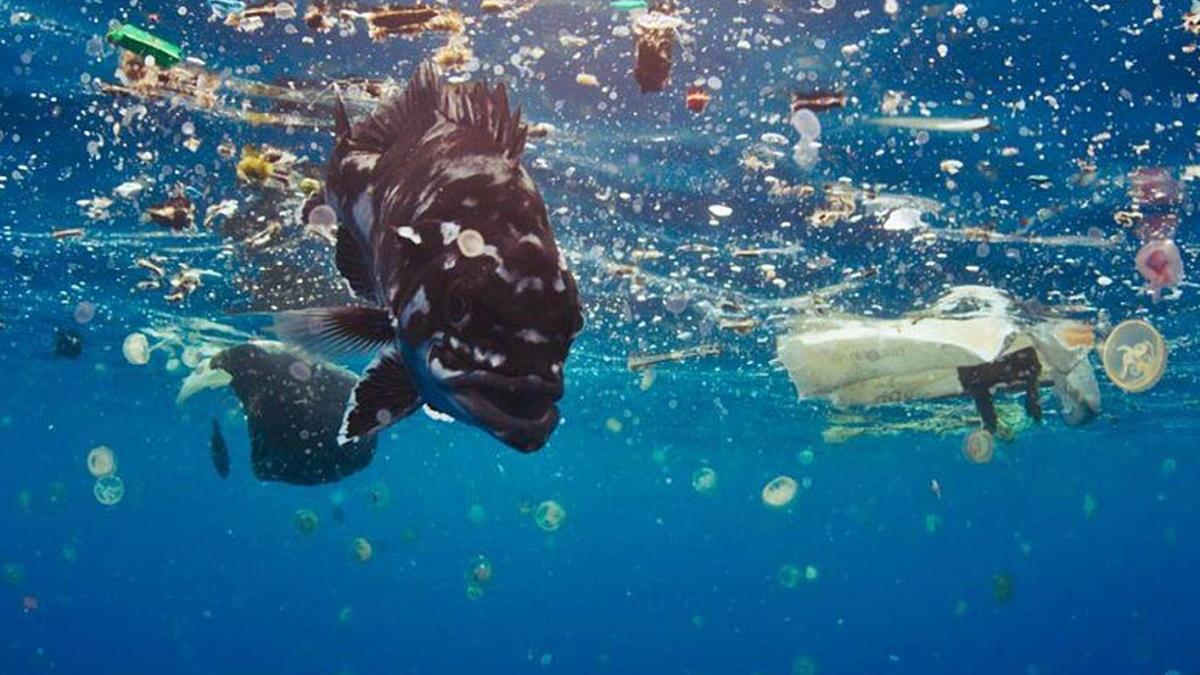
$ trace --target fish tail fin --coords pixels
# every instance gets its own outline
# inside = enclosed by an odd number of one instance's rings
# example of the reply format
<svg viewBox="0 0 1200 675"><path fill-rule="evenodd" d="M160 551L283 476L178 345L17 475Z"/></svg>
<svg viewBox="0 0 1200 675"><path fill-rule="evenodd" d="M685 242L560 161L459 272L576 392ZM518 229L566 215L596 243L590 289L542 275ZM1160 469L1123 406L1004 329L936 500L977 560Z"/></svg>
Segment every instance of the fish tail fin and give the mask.
<svg viewBox="0 0 1200 675"><path fill-rule="evenodd" d="M394 349L384 348L365 371L350 397L338 436L338 443L343 446L356 440L374 433L411 414L421 402L418 391L400 357Z"/></svg>
<svg viewBox="0 0 1200 675"><path fill-rule="evenodd" d="M369 352L387 346L395 337L388 312L379 308L360 306L304 309L279 312L273 315L273 330L280 339L303 348L311 353L330 356Z"/></svg>

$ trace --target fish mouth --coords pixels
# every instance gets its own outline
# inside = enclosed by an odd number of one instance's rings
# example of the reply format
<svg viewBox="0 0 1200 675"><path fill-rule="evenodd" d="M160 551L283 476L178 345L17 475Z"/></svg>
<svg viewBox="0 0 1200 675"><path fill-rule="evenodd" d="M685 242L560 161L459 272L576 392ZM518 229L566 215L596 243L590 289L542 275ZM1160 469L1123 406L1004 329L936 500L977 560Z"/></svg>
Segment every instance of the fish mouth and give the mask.
<svg viewBox="0 0 1200 675"><path fill-rule="evenodd" d="M472 417L475 423L512 448L525 453L536 451L544 445L558 424L559 412L556 403L562 396L563 388L561 380L550 380L536 375L512 376L491 372L475 372L454 377L445 383L449 386L452 398Z"/></svg>

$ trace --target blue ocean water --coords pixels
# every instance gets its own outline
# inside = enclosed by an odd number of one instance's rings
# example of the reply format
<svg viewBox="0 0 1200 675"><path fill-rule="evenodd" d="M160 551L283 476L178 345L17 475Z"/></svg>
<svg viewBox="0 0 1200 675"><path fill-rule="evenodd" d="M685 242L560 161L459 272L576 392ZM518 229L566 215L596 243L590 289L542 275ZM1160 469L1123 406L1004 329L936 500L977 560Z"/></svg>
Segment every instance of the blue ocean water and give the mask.
<svg viewBox="0 0 1200 675"><path fill-rule="evenodd" d="M258 481L251 472L244 414L228 388L174 400L201 347L264 335L261 311L310 305L337 282L329 245L288 220L297 202L241 181L217 146L275 145L321 166L332 142L329 130L245 122L238 110L321 115L304 106L337 78L405 79L446 40L436 33L378 41L269 17L252 33L211 21L209 2L0 2L0 314L4 394L0 396L0 565L0 673L963 673L1198 673L1199 543L1195 289L1186 283L1157 302L1145 292L1133 260L1141 243L1113 214L1130 208L1130 173L1160 166L1184 187L1180 199L1142 208L1150 216L1173 212L1185 271L1195 268L1196 189L1181 178L1198 162L1200 65L1184 2L975 2L935 5L898 1L688 3L666 91L642 94L633 78L631 15L604 2L542 0L497 15L460 2L473 55L463 76L505 82L529 119L555 127L525 152L581 289L588 324L570 354L562 424L542 451L521 456L475 429L417 414L384 431L372 465L336 484L305 487ZM1105 407L1090 425L1067 427L1047 396L1047 414L979 466L962 455L967 428L836 437L825 431L848 424L826 401L800 399L774 354L794 309L786 300L837 284L868 268L875 273L828 299L830 310L885 317L925 306L954 284L987 284L1047 305L1085 304L1090 323L1146 318L1171 346L1165 377L1147 394L1122 393L1092 356ZM158 99L106 94L121 55L102 40L112 21L133 23L181 45L196 67L243 84L295 81L307 100L295 105L237 90L208 107L174 94ZM1039 240L990 243L883 229L887 214L866 210L825 228L809 221L831 184L869 194L916 196L929 232L978 227ZM182 182L200 208L237 198L241 230L214 226L176 235L138 217ZM792 161L791 91L845 91L847 106L821 114L819 161L807 168ZM934 117L989 117L994 131L921 133L870 126L892 90ZM170 275L185 267L212 271L183 302L169 303L135 261L153 254ZM113 449L126 492L115 506L97 504L87 452L100 444ZM721 356L658 365L651 378L627 369L627 356L719 343ZM858 411L873 428L968 405L955 400ZM226 481L213 472L209 448L211 419L221 420L234 464ZM795 477L802 489L786 509L764 506L761 488L779 474ZM142 366L128 362L121 345L135 331L165 344ZM530 512L549 499L566 509L562 527L545 532ZM713 98L702 114L684 107L688 85L703 85ZM55 356L59 331L81 335L82 355ZM803 198L771 195L768 177L815 190ZM246 241L274 218L287 223L266 247ZM467 594L480 555L492 568L478 598ZM111 197L108 217L91 219L78 200ZM703 466L716 471L716 489L700 493L692 479ZM305 535L294 524L300 508L318 514L317 529ZM758 322L745 334L719 327L733 315ZM113 189L136 180L145 192L127 200ZM371 541L371 560L355 560L354 539ZM759 257L733 255L744 247L778 251Z"/></svg>

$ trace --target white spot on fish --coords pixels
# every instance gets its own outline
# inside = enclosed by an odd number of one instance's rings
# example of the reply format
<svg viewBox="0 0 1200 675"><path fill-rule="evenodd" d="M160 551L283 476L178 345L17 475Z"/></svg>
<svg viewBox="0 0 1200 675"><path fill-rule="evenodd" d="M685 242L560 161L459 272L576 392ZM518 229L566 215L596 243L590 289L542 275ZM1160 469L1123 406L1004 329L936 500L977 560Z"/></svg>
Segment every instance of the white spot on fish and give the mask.
<svg viewBox="0 0 1200 675"><path fill-rule="evenodd" d="M344 163L363 173L369 173L373 171L375 167L380 155L375 153L353 152L347 156Z"/></svg>
<svg viewBox="0 0 1200 675"><path fill-rule="evenodd" d="M423 284L417 291L407 304L403 310L400 317L400 322L403 327L407 327L410 320L415 314L428 314L430 310L430 305L427 298Z"/></svg>
<svg viewBox="0 0 1200 675"><path fill-rule="evenodd" d="M450 369L444 366L438 358L434 357L429 360L429 370L430 374L435 380L442 381L455 376L462 375L464 371L458 371Z"/></svg>
<svg viewBox="0 0 1200 675"><path fill-rule="evenodd" d="M448 245L457 239L461 231L461 227L458 223L451 221L445 221L440 224L440 229L443 241L443 245Z"/></svg>
<svg viewBox="0 0 1200 675"><path fill-rule="evenodd" d="M544 344L548 342L548 339L541 333L535 329L527 328L521 330L516 333L517 338L531 344Z"/></svg>
<svg viewBox="0 0 1200 675"><path fill-rule="evenodd" d="M528 291L535 291L539 292L544 290L544 283L542 279L537 277L526 277L519 280L518 281L515 286L515 292L520 293Z"/></svg>
<svg viewBox="0 0 1200 675"><path fill-rule="evenodd" d="M512 175L512 164L506 160L492 155L470 155L456 158L439 169L442 177L447 184L463 180L475 179L485 175L493 186L502 184L510 179Z"/></svg>
<svg viewBox="0 0 1200 675"><path fill-rule="evenodd" d="M353 205L352 214L354 222L362 236L368 236L374 219L371 191L368 188L368 190L360 194Z"/></svg>
<svg viewBox="0 0 1200 675"><path fill-rule="evenodd" d="M537 235L530 233L522 236L518 239L518 243L526 243L531 244L542 250L545 250L545 245Z"/></svg>
<svg viewBox="0 0 1200 675"><path fill-rule="evenodd" d="M422 239L418 233L410 226L401 226L397 231L399 236L410 241L415 245L419 245L422 243Z"/></svg>
<svg viewBox="0 0 1200 675"><path fill-rule="evenodd" d="M493 368L497 368L506 361L506 356L502 354L489 351L476 347L472 351L472 355L477 362L490 365Z"/></svg>

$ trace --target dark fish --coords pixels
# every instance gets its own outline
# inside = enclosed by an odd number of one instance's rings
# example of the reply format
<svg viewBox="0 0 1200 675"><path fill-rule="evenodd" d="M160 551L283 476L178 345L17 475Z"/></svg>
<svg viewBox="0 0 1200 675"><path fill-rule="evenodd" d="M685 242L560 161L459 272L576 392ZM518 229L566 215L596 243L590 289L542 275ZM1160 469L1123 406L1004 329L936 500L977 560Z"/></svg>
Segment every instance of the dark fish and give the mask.
<svg viewBox="0 0 1200 675"><path fill-rule="evenodd" d="M83 349L83 339L81 334L75 330L55 328L54 354L58 357L72 359L80 357Z"/></svg>
<svg viewBox="0 0 1200 675"><path fill-rule="evenodd" d="M366 467L373 459L375 438L359 439L343 446L338 444L338 431L343 419L343 409L356 381L352 373L331 365L311 360L277 343L250 342L221 351L210 360L210 368L223 370L232 376L231 386L241 402L247 418L253 471L260 480L303 485L335 482ZM217 463L216 430L214 426L214 463Z"/></svg>
<svg viewBox="0 0 1200 675"><path fill-rule="evenodd" d="M223 436L217 419L213 417L212 422L211 451L211 458L215 469L220 477L224 479L229 476L231 466L229 452L227 444Z"/></svg>
<svg viewBox="0 0 1200 675"><path fill-rule="evenodd" d="M276 315L278 334L317 352L379 351L353 392L340 433L342 443L365 437L412 413L422 403L483 430L524 453L542 447L559 421L556 403L563 393L563 367L571 343L583 324L577 287L556 244L542 197L520 161L527 132L518 112L511 112L503 84L491 90L485 83L442 85L433 64L422 64L404 92L352 126L340 101L337 107L337 142L327 170L326 200L340 214L336 258L339 271L366 306L313 309Z"/></svg>

